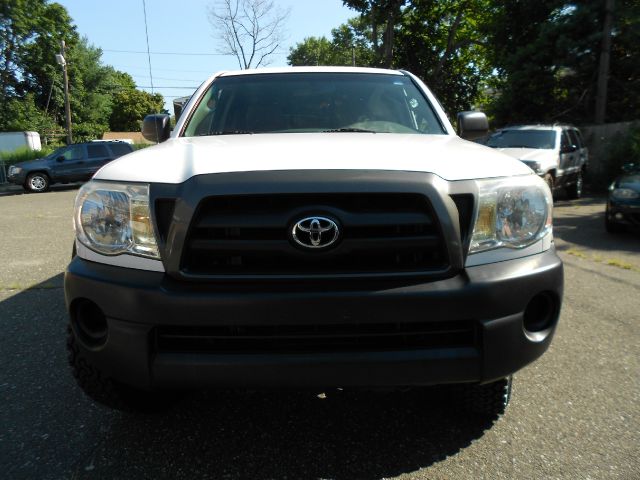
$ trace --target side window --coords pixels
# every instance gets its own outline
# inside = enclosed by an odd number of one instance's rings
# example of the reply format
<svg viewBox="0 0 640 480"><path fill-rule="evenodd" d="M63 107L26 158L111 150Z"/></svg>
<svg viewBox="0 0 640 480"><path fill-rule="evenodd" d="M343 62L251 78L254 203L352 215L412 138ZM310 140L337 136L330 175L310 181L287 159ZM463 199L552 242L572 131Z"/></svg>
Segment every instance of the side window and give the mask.
<svg viewBox="0 0 640 480"><path fill-rule="evenodd" d="M576 129L572 131L573 132L577 140L576 146L577 144L578 148L583 148L584 146L584 144L580 131Z"/></svg>
<svg viewBox="0 0 640 480"><path fill-rule="evenodd" d="M110 156L108 150L105 145L96 144L87 145L88 156L91 160L91 158L102 158Z"/></svg>
<svg viewBox="0 0 640 480"><path fill-rule="evenodd" d="M570 143L573 145L574 145L579 148L580 148L580 143L575 130L571 129L572 130L568 130L568 134L570 139Z"/></svg>
<svg viewBox="0 0 640 480"><path fill-rule="evenodd" d="M566 130L563 130L561 140L561 147L560 145L561 152L566 150L567 149L571 146L571 142L568 135Z"/></svg>
<svg viewBox="0 0 640 480"><path fill-rule="evenodd" d="M64 156L65 160L76 160L84 158L84 149L82 145L74 145L67 148L61 155Z"/></svg>
<svg viewBox="0 0 640 480"><path fill-rule="evenodd" d="M114 157L119 157L126 154L130 153L132 151L132 147L129 145L125 143L111 143L109 146L112 152Z"/></svg>

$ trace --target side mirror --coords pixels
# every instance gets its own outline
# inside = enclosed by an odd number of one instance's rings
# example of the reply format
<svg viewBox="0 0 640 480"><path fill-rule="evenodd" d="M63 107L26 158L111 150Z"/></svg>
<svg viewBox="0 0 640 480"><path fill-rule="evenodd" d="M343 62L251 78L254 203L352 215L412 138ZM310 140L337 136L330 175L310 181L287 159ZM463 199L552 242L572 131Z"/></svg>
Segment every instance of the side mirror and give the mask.
<svg viewBox="0 0 640 480"><path fill-rule="evenodd" d="M576 151L578 149L576 145L568 145L562 149L561 153L572 153Z"/></svg>
<svg viewBox="0 0 640 480"><path fill-rule="evenodd" d="M461 138L468 140L475 140L488 134L489 126L487 117L483 112L471 111L467 111L458 113L457 118L458 133Z"/></svg>
<svg viewBox="0 0 640 480"><path fill-rule="evenodd" d="M145 139L156 143L160 143L168 139L170 135L170 116L166 114L151 114L153 115L148 115L144 118L142 128L142 134Z"/></svg>
<svg viewBox="0 0 640 480"><path fill-rule="evenodd" d="M61 155L56 158L56 161L60 163L65 161L65 157Z"/></svg>

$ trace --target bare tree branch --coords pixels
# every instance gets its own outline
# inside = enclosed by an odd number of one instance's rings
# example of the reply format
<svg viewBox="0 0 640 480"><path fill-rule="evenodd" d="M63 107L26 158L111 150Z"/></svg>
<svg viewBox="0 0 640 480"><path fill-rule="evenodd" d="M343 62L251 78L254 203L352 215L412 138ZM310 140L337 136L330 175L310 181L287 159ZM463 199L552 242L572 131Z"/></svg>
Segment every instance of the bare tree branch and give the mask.
<svg viewBox="0 0 640 480"><path fill-rule="evenodd" d="M274 0L219 0L215 5L211 5L208 9L209 21L214 32L214 37L222 42L217 49L219 53L229 54L235 56L241 69L263 66L269 64L269 58L283 45L285 24L290 14L290 9L283 10L275 6Z"/></svg>

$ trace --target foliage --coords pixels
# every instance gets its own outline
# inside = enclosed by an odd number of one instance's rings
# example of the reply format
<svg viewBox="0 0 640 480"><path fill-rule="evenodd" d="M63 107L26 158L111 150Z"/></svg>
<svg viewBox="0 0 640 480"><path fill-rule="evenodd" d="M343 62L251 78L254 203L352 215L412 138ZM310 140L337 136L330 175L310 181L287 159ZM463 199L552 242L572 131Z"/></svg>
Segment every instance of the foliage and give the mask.
<svg viewBox="0 0 640 480"><path fill-rule="evenodd" d="M158 94L151 94L147 92L133 89L123 89L113 94L113 108L110 119L110 123L112 131L139 131L141 127L141 123L144 117L149 114L162 112L164 101L162 95Z"/></svg>
<svg viewBox="0 0 640 480"><path fill-rule="evenodd" d="M537 2L524 2L517 0L508 0L490 5L489 21L485 26L488 44L489 60L496 70L496 74L487 81L497 94L487 105L497 124L540 122L561 122L583 124L591 122L594 117L597 76L604 17L604 1L584 0L572 2L557 0L541 0ZM640 107L640 73L637 67L640 55L640 11L637 7L637 0L619 0L615 3L608 97L607 122L634 120Z"/></svg>
<svg viewBox="0 0 640 480"><path fill-rule="evenodd" d="M309 37L292 47L288 56L288 63L293 66L305 66L326 65L349 66L355 61L356 66L369 66L374 63L373 52L370 47L365 23L360 19L356 18L332 30L332 39L328 41L327 37Z"/></svg>
<svg viewBox="0 0 640 480"><path fill-rule="evenodd" d="M66 9L58 3L51 3L47 0L13 0L0 2L0 95L3 107L0 111L0 130L36 130L44 136L57 135L64 129L64 91L62 69L56 62L55 54L61 52L61 41L66 41L65 56L69 81L69 94L72 118L72 135L75 142L101 137L110 127L110 118L127 118L127 114L112 111L125 104L114 105L113 93L123 90L135 90L135 81L128 75L101 63L101 50L89 44L88 40L79 36ZM144 102L138 109L146 110L148 100L145 95L129 96ZM137 113L135 106L127 105L127 111Z"/></svg>
<svg viewBox="0 0 640 480"><path fill-rule="evenodd" d="M398 68L406 69L421 77L434 92L450 115L471 109L479 95L484 80L492 69L486 59L487 55L484 37L480 28L487 19L487 7L490 2L486 0L415 0L403 10L402 27L397 33L394 65Z"/></svg>
<svg viewBox="0 0 640 480"><path fill-rule="evenodd" d="M273 0L222 0L218 6L209 7L209 17L210 23L216 35L222 42L224 46L220 49L221 53L229 54L235 56L241 69L255 68L269 64L271 56L275 54L281 46L284 35L284 27L291 10L282 10L276 7Z"/></svg>
<svg viewBox="0 0 640 480"><path fill-rule="evenodd" d="M8 152L0 153L0 161L6 166L22 162L41 158L53 152L56 147L48 146L43 146L41 150L32 150L27 147L21 147L12 152Z"/></svg>

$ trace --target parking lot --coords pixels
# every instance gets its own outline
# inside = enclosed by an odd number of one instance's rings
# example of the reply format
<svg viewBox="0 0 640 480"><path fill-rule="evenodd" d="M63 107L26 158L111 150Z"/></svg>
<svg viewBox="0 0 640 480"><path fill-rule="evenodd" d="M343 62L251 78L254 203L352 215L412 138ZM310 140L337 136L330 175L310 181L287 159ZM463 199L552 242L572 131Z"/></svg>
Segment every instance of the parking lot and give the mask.
<svg viewBox="0 0 640 480"><path fill-rule="evenodd" d="M5 479L109 478L204 478L375 479L379 478L426 479L538 479L543 478L640 479L640 235L632 232L613 236L604 231L604 198L591 196L575 202L558 199L555 211L556 245L565 264L565 296L559 328L549 351L539 361L516 374L512 401L505 416L492 425L454 413L438 398L438 390L387 393L330 391L196 392L189 394L167 413L137 416L111 411L89 401L76 385L66 364L63 272L70 257L73 238L71 218L76 188L64 187L45 194L0 196L0 442L0 471Z"/></svg>

